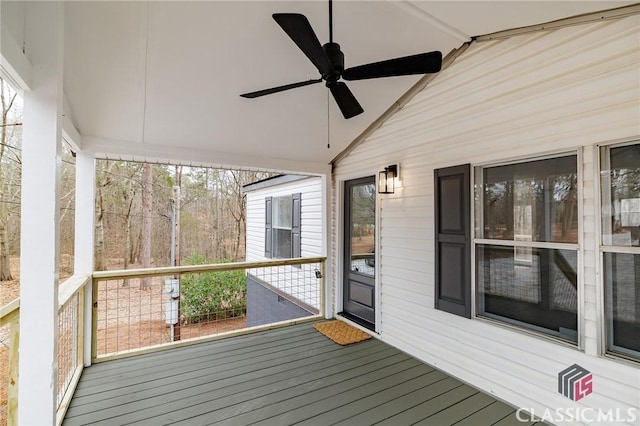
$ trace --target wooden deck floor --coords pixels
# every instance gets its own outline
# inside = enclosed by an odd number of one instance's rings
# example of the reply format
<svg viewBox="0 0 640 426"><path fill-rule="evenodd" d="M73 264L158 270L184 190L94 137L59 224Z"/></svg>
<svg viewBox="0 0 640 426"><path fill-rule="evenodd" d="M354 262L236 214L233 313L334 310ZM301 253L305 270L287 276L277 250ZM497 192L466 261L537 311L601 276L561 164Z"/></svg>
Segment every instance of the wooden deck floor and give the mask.
<svg viewBox="0 0 640 426"><path fill-rule="evenodd" d="M412 424L435 425L527 425L516 420L515 409L431 367L376 339L343 347L336 344L314 330L310 323L93 365L85 369L64 421L65 426L92 424L114 425L135 424L161 425L168 424L199 425L214 424L245 425L252 424L275 425L301 424L308 425L407 425Z"/></svg>

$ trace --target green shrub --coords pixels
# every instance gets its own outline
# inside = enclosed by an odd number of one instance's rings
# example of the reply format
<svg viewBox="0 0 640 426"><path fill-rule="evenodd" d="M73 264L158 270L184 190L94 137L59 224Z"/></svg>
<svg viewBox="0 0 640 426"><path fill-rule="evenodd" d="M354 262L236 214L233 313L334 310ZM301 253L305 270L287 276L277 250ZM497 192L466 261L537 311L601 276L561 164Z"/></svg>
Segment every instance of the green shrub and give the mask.
<svg viewBox="0 0 640 426"><path fill-rule="evenodd" d="M243 269L234 271L212 272L188 274L183 275L181 279L181 315L187 323L196 323L204 321L218 320L244 316L246 312L246 279ZM208 263L202 254L195 253L183 261L183 265L200 265ZM228 263L228 261L223 261L219 263Z"/></svg>

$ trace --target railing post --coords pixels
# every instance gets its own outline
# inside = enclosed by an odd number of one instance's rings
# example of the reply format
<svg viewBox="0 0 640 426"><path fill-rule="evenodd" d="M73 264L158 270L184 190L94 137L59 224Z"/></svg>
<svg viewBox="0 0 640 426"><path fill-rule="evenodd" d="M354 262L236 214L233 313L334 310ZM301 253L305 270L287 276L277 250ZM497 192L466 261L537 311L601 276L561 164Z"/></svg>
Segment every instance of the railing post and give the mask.
<svg viewBox="0 0 640 426"><path fill-rule="evenodd" d="M97 358L97 328L98 300L98 280L94 278L92 279L91 306L91 334L90 332L91 340L91 362L93 363Z"/></svg>
<svg viewBox="0 0 640 426"><path fill-rule="evenodd" d="M84 327L85 315L85 287L82 287L78 292L76 296L77 300L77 331L76 329L77 337L77 341L76 350L77 352L76 365L80 366L83 365L84 359L84 339L85 331Z"/></svg>
<svg viewBox="0 0 640 426"><path fill-rule="evenodd" d="M76 210L75 223L75 244L74 272L80 274L92 274L94 270L94 238L95 216L94 208L95 190L95 159L92 153L80 150L76 154L76 195L75 206ZM83 365L87 366L91 365L92 359L91 343L92 325L91 321L92 309L92 288L89 283L85 289L84 296L80 301L84 306L85 327L84 332L84 354Z"/></svg>
<svg viewBox="0 0 640 426"><path fill-rule="evenodd" d="M8 358L9 364L8 384L7 395L7 408L8 426L18 425L18 390L19 344L19 317L10 323L10 335L9 339L10 345Z"/></svg>
<svg viewBox="0 0 640 426"><path fill-rule="evenodd" d="M320 286L320 306L319 313L326 317L326 292L327 290L326 285L327 281L326 276L326 259L321 261L321 277L322 275Z"/></svg>

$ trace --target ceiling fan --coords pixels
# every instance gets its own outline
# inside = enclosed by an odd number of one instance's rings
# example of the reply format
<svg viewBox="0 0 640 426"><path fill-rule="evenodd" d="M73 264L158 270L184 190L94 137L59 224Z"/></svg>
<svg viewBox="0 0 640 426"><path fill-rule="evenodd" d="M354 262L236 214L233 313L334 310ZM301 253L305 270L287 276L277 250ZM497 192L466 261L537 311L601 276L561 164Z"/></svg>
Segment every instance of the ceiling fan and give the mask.
<svg viewBox="0 0 640 426"><path fill-rule="evenodd" d="M322 46L308 20L304 15L295 13L276 13L271 16L315 66L321 74L321 78L294 83L239 95L245 98L255 98L283 91L318 83L325 81L325 86L329 88L345 119L349 119L362 113L363 109L345 83L341 79L349 81L387 77L433 73L441 71L442 55L440 51L436 51L424 53L371 63L344 69L344 56L339 44L333 42L332 0L329 0L329 29L330 41Z"/></svg>

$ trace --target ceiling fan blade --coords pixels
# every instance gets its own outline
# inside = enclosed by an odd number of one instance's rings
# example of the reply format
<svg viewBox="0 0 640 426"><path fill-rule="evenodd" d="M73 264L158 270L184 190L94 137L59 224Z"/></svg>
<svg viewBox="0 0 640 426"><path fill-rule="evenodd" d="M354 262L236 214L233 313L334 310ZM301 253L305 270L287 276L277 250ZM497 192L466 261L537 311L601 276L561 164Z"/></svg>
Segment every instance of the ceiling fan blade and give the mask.
<svg viewBox="0 0 640 426"><path fill-rule="evenodd" d="M304 15L293 13L277 13L272 15L274 19L316 67L322 75L327 75L333 73L333 67L308 20Z"/></svg>
<svg viewBox="0 0 640 426"><path fill-rule="evenodd" d="M352 93L344 82L337 82L329 85L328 86L333 96L345 119L348 119L360 114L364 111Z"/></svg>
<svg viewBox="0 0 640 426"><path fill-rule="evenodd" d="M313 84L318 83L322 81L321 77L320 79L314 79L306 81L295 83L285 85L253 92L242 94L239 96L246 98L255 98L288 90Z"/></svg>
<svg viewBox="0 0 640 426"><path fill-rule="evenodd" d="M398 58L352 67L344 70L342 77L346 80L357 80L377 78L409 75L433 73L440 71L442 62L442 54L439 50L431 52Z"/></svg>

